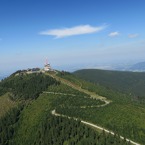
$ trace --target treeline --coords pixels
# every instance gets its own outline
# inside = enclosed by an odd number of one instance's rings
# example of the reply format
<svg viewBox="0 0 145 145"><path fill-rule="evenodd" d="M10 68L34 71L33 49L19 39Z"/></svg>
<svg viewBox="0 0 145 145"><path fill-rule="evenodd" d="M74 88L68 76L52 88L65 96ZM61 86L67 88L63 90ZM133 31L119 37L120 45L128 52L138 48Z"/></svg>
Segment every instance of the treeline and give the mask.
<svg viewBox="0 0 145 145"><path fill-rule="evenodd" d="M117 145L115 144L126 145L131 143L124 141L126 140L121 140L119 136L117 135L106 134L104 131L101 133L99 133L83 124L78 120L78 121L71 119L59 117L51 116L42 123L41 124L39 130L38 130L36 139L34 143L34 145L106 145Z"/></svg>
<svg viewBox="0 0 145 145"><path fill-rule="evenodd" d="M47 75L45 75L40 73L36 73L34 74L25 74L16 76L12 75L8 78L4 80L0 83L0 90L1 94L0 95L2 95L2 93L9 92L11 92L11 99L36 99L42 91L46 90L50 85L59 85L60 83L53 78Z"/></svg>
<svg viewBox="0 0 145 145"><path fill-rule="evenodd" d="M12 109L8 112L1 118L0 119L0 145L7 145L11 144L10 141L11 143L10 139L11 140L15 132L16 123L18 122L20 114L24 106L22 104L20 105L19 105L16 107Z"/></svg>

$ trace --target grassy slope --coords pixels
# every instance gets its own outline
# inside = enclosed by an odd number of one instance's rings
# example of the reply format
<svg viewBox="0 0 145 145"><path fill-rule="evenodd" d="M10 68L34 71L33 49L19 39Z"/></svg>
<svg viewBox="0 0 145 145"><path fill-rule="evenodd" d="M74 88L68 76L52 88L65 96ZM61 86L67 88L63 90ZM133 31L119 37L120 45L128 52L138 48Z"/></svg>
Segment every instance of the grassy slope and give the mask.
<svg viewBox="0 0 145 145"><path fill-rule="evenodd" d="M0 118L2 116L12 108L16 106L17 104L17 103L9 99L8 94L9 93L4 94L6 95L0 96Z"/></svg>
<svg viewBox="0 0 145 145"><path fill-rule="evenodd" d="M140 96L144 96L145 98L145 87L144 89L145 83L145 73L133 72L125 72L113 71L109 71L93 69L85 69L83 70L79 70L73 73L79 77L88 81L94 82L94 83L102 85L108 88L109 88L126 93L130 93L134 95Z"/></svg>

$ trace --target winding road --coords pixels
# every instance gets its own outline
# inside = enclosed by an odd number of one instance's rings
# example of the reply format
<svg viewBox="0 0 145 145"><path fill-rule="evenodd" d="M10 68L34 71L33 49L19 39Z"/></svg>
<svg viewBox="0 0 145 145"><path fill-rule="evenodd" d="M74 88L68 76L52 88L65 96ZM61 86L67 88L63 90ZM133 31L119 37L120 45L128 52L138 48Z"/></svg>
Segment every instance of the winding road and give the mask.
<svg viewBox="0 0 145 145"><path fill-rule="evenodd" d="M57 72L54 74L49 74L49 75L62 83L67 85L79 91L87 94L92 98L100 99L100 100L105 102L105 104L101 105L99 105L99 107L103 107L111 103L111 101L104 97L100 96L93 92L91 92L87 90L83 89L79 86L77 86L77 85L70 82L69 81L59 77L60 76L55 75L57 74ZM111 133L109 134L115 135L115 133L104 128L95 124L93 124L93 123L82 120L81 119L81 123L82 123L89 126L102 131L104 130L107 133ZM78 120L78 118L72 117L57 113L56 110L52 110L51 113L52 115L57 116L66 117L70 119ZM43 92L46 93L61 94L65 95L69 95L76 96L75 94L68 94L56 92ZM126 141L129 142L134 145L140 145L140 144L131 140L127 138L126 137ZM123 140L124 140L124 137L122 136L119 137ZM87 107L89 106L86 106L83 108Z"/></svg>
<svg viewBox="0 0 145 145"><path fill-rule="evenodd" d="M72 94L68 94L60 92L53 92L45 91L42 93L47 94L51 94L58 95L71 96L78 96L80 95ZM80 106L79 108L85 109L86 108L94 108L103 107L107 105L109 103L103 100L100 101L104 102L105 103L101 105L97 105L93 106L94 105L90 106ZM95 100L99 100L101 99L97 99ZM90 99L91 99L91 98L90 97Z"/></svg>
<svg viewBox="0 0 145 145"><path fill-rule="evenodd" d="M115 135L115 133L104 128L89 122L82 120L81 119L81 123L82 123L91 127L95 128L96 129L100 129L98 130L104 131L113 135ZM53 110L51 112L52 115L57 116L65 117L70 119L79 120L80 120L80 119L68 116L61 114L56 113L56 112L57 111ZM140 144L135 142L131 140L126 138L126 141L132 143L134 145L140 145ZM122 136L119 137L123 140L124 140L124 137Z"/></svg>
<svg viewBox="0 0 145 145"><path fill-rule="evenodd" d="M56 70L55 74L47 74L49 75L58 81L62 82L61 83L66 85L74 89L84 93L88 95L92 98L100 99L100 100L105 102L104 106L110 104L111 102L111 100L109 100L106 98L95 93L96 92L91 92L85 89L81 88L81 86L79 86L65 79L58 76L57 75L58 72Z"/></svg>

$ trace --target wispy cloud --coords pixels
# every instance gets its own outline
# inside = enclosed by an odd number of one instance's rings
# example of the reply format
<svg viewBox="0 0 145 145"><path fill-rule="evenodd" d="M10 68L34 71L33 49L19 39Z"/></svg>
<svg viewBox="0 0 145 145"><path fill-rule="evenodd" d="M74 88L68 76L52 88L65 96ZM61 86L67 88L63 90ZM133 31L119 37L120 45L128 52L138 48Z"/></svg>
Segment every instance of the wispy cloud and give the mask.
<svg viewBox="0 0 145 145"><path fill-rule="evenodd" d="M95 27L88 25L80 25L78 26L73 27L69 28L57 29L52 29L40 32L39 34L42 35L51 35L56 37L54 38L60 38L76 35L87 34L92 33L96 33L106 28L106 27L105 25L101 26L97 26Z"/></svg>
<svg viewBox="0 0 145 145"><path fill-rule="evenodd" d="M129 34L128 37L131 38L135 38L139 36L139 34Z"/></svg>
<svg viewBox="0 0 145 145"><path fill-rule="evenodd" d="M121 34L117 31L114 32L112 32L107 36L113 37L115 37Z"/></svg>
<svg viewBox="0 0 145 145"><path fill-rule="evenodd" d="M2 41L2 38L0 38L0 41Z"/></svg>

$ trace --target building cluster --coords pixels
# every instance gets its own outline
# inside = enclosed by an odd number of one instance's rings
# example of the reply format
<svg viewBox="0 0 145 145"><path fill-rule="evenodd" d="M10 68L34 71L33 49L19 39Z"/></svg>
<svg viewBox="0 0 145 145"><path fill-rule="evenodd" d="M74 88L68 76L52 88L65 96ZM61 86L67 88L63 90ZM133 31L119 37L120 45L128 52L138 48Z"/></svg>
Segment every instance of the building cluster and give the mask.
<svg viewBox="0 0 145 145"><path fill-rule="evenodd" d="M17 75L23 75L25 73L29 74L36 73L43 73L51 71L54 71L51 67L49 63L46 61L46 62L43 69L37 67L35 68L29 68L26 70L19 70L13 74Z"/></svg>
<svg viewBox="0 0 145 145"><path fill-rule="evenodd" d="M47 59L43 69L37 68L28 69L27 72L35 73L36 72L42 72L42 73L46 72L53 71L53 70L50 65L47 61Z"/></svg>
<svg viewBox="0 0 145 145"><path fill-rule="evenodd" d="M51 67L49 63L46 63L44 66L44 71L48 72L46 71L52 71Z"/></svg>

